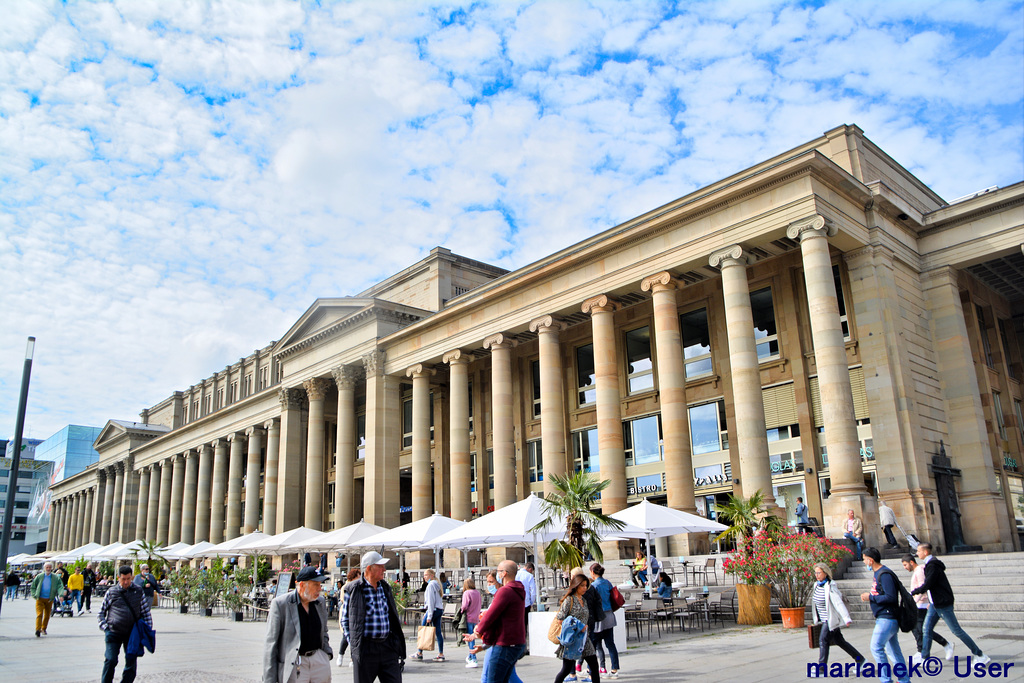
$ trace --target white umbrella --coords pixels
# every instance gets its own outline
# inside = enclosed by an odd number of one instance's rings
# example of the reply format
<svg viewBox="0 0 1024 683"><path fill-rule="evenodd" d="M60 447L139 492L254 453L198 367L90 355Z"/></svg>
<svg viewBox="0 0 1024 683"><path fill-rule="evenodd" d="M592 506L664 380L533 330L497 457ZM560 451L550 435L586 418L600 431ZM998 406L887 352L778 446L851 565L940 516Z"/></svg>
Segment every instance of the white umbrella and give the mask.
<svg viewBox="0 0 1024 683"><path fill-rule="evenodd" d="M361 521L351 525L315 536L290 546L288 550L311 550L321 552L335 551L345 549L357 542L370 536L388 531L385 527L379 526Z"/></svg>
<svg viewBox="0 0 1024 683"><path fill-rule="evenodd" d="M97 560L104 559L100 554L123 545L117 541L104 546L99 547L90 552L86 557L87 560Z"/></svg>
<svg viewBox="0 0 1024 683"><path fill-rule="evenodd" d="M265 538L240 545L236 549L240 550L247 554L274 554L283 552L294 545L301 545L303 541L321 535L321 531L301 526L300 527Z"/></svg>
<svg viewBox="0 0 1024 683"><path fill-rule="evenodd" d="M204 552L203 557L227 557L248 554L248 550L240 550L240 546L270 538L270 536L261 532L252 532L252 533L234 538L208 548Z"/></svg>
<svg viewBox="0 0 1024 683"><path fill-rule="evenodd" d="M439 552L440 546L433 543L434 539L454 529L462 526L467 523L435 513L429 517L371 536L350 544L353 547L371 547L382 546L387 548L407 550L426 548L433 549L435 554L435 565L440 565Z"/></svg>
<svg viewBox="0 0 1024 683"><path fill-rule="evenodd" d="M136 550L140 548L145 541L138 539L128 543L121 543L107 547L107 549L98 551L93 555L93 559L100 560L115 560L128 557Z"/></svg>
<svg viewBox="0 0 1024 683"><path fill-rule="evenodd" d="M79 547L56 556L53 560L58 560L64 562L74 562L81 558L88 557L93 552L104 547L99 544L94 542L90 542Z"/></svg>
<svg viewBox="0 0 1024 683"><path fill-rule="evenodd" d="M683 533L701 533L720 532L729 528L719 523L696 515L660 505L655 505L644 499L638 504L610 515L614 518L644 530L648 554L647 563L650 568L651 539ZM653 582L653 576L648 575L648 587Z"/></svg>
<svg viewBox="0 0 1024 683"><path fill-rule="evenodd" d="M13 566L19 565L23 563L23 561L32 556L24 553L20 553L10 558L8 558L8 562Z"/></svg>
<svg viewBox="0 0 1024 683"><path fill-rule="evenodd" d="M166 560L175 560L186 559L181 554L182 551L192 546L193 545L183 541L181 541L166 547L158 548L155 553Z"/></svg>
<svg viewBox="0 0 1024 683"><path fill-rule="evenodd" d="M197 557L203 557L208 549L213 548L215 544L208 541L202 541L182 549L177 552L179 559L193 559Z"/></svg>

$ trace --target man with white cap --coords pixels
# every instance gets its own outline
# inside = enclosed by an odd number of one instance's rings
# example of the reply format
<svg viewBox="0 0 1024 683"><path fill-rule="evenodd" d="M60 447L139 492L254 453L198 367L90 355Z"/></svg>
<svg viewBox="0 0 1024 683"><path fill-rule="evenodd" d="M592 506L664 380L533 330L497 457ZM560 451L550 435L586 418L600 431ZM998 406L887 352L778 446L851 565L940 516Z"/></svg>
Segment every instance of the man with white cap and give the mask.
<svg viewBox="0 0 1024 683"><path fill-rule="evenodd" d="M333 655L328 636L328 617L325 601L321 594L322 583L330 578L315 567L302 567L296 578L296 590L273 600L270 605L264 659L263 683L331 683L331 672L329 661Z"/></svg>
<svg viewBox="0 0 1024 683"><path fill-rule="evenodd" d="M367 552L361 558L362 577L345 585L341 619L341 626L350 648L354 683L371 683L377 679L382 683L401 683L406 653L405 639L396 604L389 585L384 579L385 567L389 561L376 552Z"/></svg>

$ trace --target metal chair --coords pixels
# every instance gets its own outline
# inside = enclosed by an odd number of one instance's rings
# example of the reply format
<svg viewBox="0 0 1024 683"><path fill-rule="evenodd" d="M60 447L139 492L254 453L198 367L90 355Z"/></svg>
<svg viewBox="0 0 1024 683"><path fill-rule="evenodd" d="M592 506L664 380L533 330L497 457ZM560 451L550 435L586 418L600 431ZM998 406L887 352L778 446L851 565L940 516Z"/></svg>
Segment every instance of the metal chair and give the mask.
<svg viewBox="0 0 1024 683"><path fill-rule="evenodd" d="M703 566L695 566L691 568L691 575L694 580L694 585L701 585L696 582L697 576L702 576L704 580L703 585L707 585L709 573L714 579L715 585L719 585L717 579L717 571L716 566L717 562L717 558L707 558Z"/></svg>

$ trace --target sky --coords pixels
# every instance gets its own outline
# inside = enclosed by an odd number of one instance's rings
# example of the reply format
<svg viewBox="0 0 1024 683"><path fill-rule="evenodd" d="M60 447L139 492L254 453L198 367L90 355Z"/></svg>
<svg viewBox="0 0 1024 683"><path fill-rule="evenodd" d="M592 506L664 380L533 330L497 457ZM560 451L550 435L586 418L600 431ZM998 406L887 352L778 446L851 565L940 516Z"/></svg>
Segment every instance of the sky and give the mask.
<svg viewBox="0 0 1024 683"><path fill-rule="evenodd" d="M946 199L1024 180L1024 11L1020 2L605 2L562 0L487 3L129 0L110 2L0 1L0 438L13 437L26 336L38 337L25 435L45 439L68 423L101 426L109 419L138 419L138 413L276 339L319 297L351 295L419 260L437 246L512 270L846 124L859 124L867 136Z"/></svg>

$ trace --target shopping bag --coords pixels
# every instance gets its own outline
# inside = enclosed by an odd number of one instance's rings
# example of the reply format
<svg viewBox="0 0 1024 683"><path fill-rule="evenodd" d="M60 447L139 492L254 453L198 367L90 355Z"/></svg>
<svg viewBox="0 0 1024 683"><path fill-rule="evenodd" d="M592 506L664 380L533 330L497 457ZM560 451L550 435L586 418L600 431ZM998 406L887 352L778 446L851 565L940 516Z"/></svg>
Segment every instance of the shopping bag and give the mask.
<svg viewBox="0 0 1024 683"><path fill-rule="evenodd" d="M807 625L808 637L808 645L810 649L818 649L821 630L822 628L822 623Z"/></svg>
<svg viewBox="0 0 1024 683"><path fill-rule="evenodd" d="M433 651L435 648L435 640L436 636L435 627L432 625L421 625L418 630L417 639L417 649L424 651Z"/></svg>

